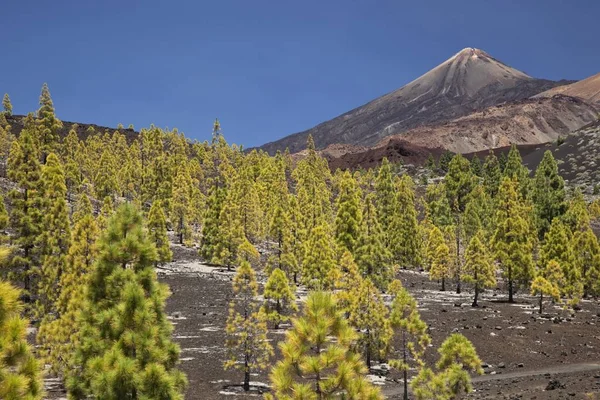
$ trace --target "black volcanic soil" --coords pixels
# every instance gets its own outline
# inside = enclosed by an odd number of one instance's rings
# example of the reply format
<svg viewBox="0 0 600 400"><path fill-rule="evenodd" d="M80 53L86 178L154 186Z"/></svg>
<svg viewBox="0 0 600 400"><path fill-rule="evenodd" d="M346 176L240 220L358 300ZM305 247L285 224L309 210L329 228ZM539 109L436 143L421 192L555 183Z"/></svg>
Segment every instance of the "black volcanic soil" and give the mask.
<svg viewBox="0 0 600 400"><path fill-rule="evenodd" d="M471 293L439 292L437 283L429 281L426 274L401 270L398 276L418 300L421 314L430 327L434 347L428 350L427 360L434 363L437 356L435 349L451 332L461 332L474 343L483 362L489 366L485 368L486 375L475 379L475 392L467 397L471 399L505 399L530 398L543 399L584 398L583 394L600 390L600 360L600 306L596 300L584 300L581 310L576 312L548 304L544 316L538 315L536 299L522 293L518 294L516 304L505 303L505 292L498 290L485 292L479 308L471 308ZM225 357L224 340L224 328L231 291L232 273L198 265L194 251L185 253L186 260L173 264L167 268L186 272L160 274L160 279L171 287L173 294L166 305L175 327L174 338L181 345L182 369L187 373L190 384L185 399L209 400L230 398L234 395L247 397L228 385L241 383L242 375L239 371L223 371L222 364ZM384 383L383 391L392 398L399 398L400 386L394 373L378 379ZM268 383L267 375L261 372L251 379L256 382ZM559 379L558 389L545 391L546 386L552 379ZM283 331L269 333L271 338L278 340L283 338Z"/></svg>

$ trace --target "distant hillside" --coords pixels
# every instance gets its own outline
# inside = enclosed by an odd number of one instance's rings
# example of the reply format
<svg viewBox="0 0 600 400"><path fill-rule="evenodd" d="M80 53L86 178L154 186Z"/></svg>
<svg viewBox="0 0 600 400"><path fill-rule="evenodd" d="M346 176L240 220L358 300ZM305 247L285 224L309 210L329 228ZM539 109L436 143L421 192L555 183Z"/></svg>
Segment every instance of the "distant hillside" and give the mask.
<svg viewBox="0 0 600 400"><path fill-rule="evenodd" d="M600 121L599 121L567 136L562 144L550 143L536 147L534 151L527 152L523 157L523 162L533 171L541 161L543 155L546 150L551 150L558 164L561 176L571 184L579 186L588 194L592 194L594 186L600 183Z"/></svg>
<svg viewBox="0 0 600 400"><path fill-rule="evenodd" d="M80 140L85 140L89 135L88 129L92 127L96 133L113 132L117 130L116 128L101 126L94 124L78 123L66 121L61 121L63 126L59 133L62 138L67 135L74 125L78 125L76 131ZM11 127L11 133L18 136L18 135L24 127L24 121L27 116L19 115L6 116L7 121ZM127 128L120 129L118 130L127 137L128 141L132 141L138 136L138 132L132 129Z"/></svg>
<svg viewBox="0 0 600 400"><path fill-rule="evenodd" d="M599 73L580 81L567 85L559 86L544 92L535 97L550 97L557 94L561 94L576 97L586 101L600 104L600 73Z"/></svg>
<svg viewBox="0 0 600 400"><path fill-rule="evenodd" d="M511 101L525 99L556 86L572 82L567 81L557 82L533 78L522 72L510 67L481 50L470 48L466 48L417 79L403 87L313 128L264 145L260 147L272 154L287 147L293 152L298 152L305 148L308 135L312 134L317 148L322 149L332 144L346 144L372 146L389 136L422 126L442 123L487 107Z"/></svg>

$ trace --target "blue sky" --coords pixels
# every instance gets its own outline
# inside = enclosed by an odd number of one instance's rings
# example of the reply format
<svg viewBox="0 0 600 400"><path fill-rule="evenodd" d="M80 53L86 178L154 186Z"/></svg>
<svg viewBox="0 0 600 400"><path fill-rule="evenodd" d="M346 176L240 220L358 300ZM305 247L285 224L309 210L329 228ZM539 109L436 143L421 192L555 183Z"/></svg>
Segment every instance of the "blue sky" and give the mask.
<svg viewBox="0 0 600 400"><path fill-rule="evenodd" d="M227 140L248 146L261 144L313 126L400 87L466 47L479 47L502 61L533 76L554 79L581 79L600 71L600 45L597 19L600 14L600 0L461 1L309 0L300 1L250 0L177 1L139 0L70 1L4 0L2 6L2 58L0 70L0 93L9 92L16 113L35 111L42 82L49 84L59 119L112 126L120 122L138 128L152 124L179 129L192 139L209 139L213 118L219 117Z"/></svg>

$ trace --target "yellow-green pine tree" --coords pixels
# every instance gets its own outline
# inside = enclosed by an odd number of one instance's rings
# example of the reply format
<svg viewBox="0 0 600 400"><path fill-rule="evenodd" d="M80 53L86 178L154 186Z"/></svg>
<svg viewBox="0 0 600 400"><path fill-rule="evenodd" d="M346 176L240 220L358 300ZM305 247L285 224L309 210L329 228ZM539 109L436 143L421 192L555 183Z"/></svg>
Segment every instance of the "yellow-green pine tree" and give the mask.
<svg viewBox="0 0 600 400"><path fill-rule="evenodd" d="M475 293L472 307L478 307L478 297L481 289L494 286L496 284L495 267L492 262L487 248L485 245L485 238L481 232L472 237L466 250L466 256L465 265L462 274L462 278L465 282L473 284Z"/></svg>
<svg viewBox="0 0 600 400"><path fill-rule="evenodd" d="M583 294L583 285L581 272L575 263L575 259L571 245L570 234L565 226L559 218L554 218L544 238L544 242L540 250L539 263L546 266L551 260L555 260L559 264L562 269L564 278L561 288L561 293L571 298L574 303L577 303Z"/></svg>
<svg viewBox="0 0 600 400"><path fill-rule="evenodd" d="M157 255L155 248L147 234L141 213L132 205L125 203L120 206L109 220L107 228L98 240L98 256L87 282L79 325L80 332L73 363L79 367L70 369L67 383L68 397L75 399L129 399L156 398L158 392L163 399L182 400L186 381L185 375L176 368L179 356L179 347L170 340L173 327L167 318L164 306L169 293L168 287L158 282L154 268Z"/></svg>
<svg viewBox="0 0 600 400"><path fill-rule="evenodd" d="M114 205L113 201L111 197L108 196L103 199L102 205L97 217L97 223L100 230L103 231L108 225L108 221L114 212Z"/></svg>
<svg viewBox="0 0 600 400"><path fill-rule="evenodd" d="M28 292L33 288L31 282L31 271L34 266L38 265L39 259L35 251L35 246L42 228L42 217L40 211L42 195L40 188L41 169L38 157L38 151L35 144L31 129L24 129L21 133L18 141L13 141L8 161L8 176L16 184L16 188L9 192L9 198L11 207L10 224L14 234L10 243L18 248L18 253L11 259L11 265L15 272L23 283L25 291Z"/></svg>
<svg viewBox="0 0 600 400"><path fill-rule="evenodd" d="M423 359L425 351L431 342L431 338L427 332L428 328L427 324L422 320L419 314L416 301L402 285L400 281L394 280L390 286L393 298L390 310L390 321L394 334L400 337L400 346L397 350L400 354L400 358L390 360L390 365L402 372L403 376L404 392L404 399L408 399L408 372L412 366L416 368L423 366ZM396 354L396 348L391 352Z"/></svg>
<svg viewBox="0 0 600 400"><path fill-rule="evenodd" d="M561 293L561 288L564 283L564 277L562 269L558 262L552 258L546 265L540 264L536 271L535 277L531 285L531 291L532 295L539 295L539 313L543 314L543 305L544 295L545 295L551 298L555 301L560 301Z"/></svg>
<svg viewBox="0 0 600 400"><path fill-rule="evenodd" d="M245 391L249 391L251 372L264 369L268 366L269 357L274 353L267 339L267 328L264 314L260 312L256 300L258 293L258 285L256 281L255 274L249 263L244 260L238 269L233 281L233 289L234 297L230 304L229 313L226 326L227 339L226 344L228 351L227 359L224 365L225 369L233 368L240 369L244 372L244 382L243 387Z"/></svg>
<svg viewBox="0 0 600 400"><path fill-rule="evenodd" d="M295 294L285 273L280 268L275 268L271 273L265 285L263 296L264 302L262 309L268 321L272 323L274 328L278 330L280 323L289 321L289 314L298 310L296 303Z"/></svg>
<svg viewBox="0 0 600 400"><path fill-rule="evenodd" d="M37 309L41 317L54 310L54 305L60 293L59 281L67 262L66 257L70 244L71 238L69 212L66 200L67 192L63 170L58 158L53 152L47 156L46 164L42 167L41 184L43 193L42 208L42 232L38 239L41 258L41 267L39 271L39 279Z"/></svg>
<svg viewBox="0 0 600 400"><path fill-rule="evenodd" d="M337 266L335 260L335 255L333 241L328 227L322 223L313 228L310 233L305 248L305 254L303 258L302 271L302 282L310 289L328 290L333 288L335 282Z"/></svg>
<svg viewBox="0 0 600 400"><path fill-rule="evenodd" d="M352 255L347 249L342 255L339 262L339 278L335 283L335 296L338 307L345 315L349 315L351 306L355 300L356 289L362 285L363 278L360 273Z"/></svg>
<svg viewBox="0 0 600 400"><path fill-rule="evenodd" d="M356 262L363 276L371 279L380 290L385 290L393 278L394 271L390 262L391 256L384 243L384 236L378 221L377 211L375 207L375 195L372 193L366 196L363 211L363 220L361 232L357 246L356 252Z"/></svg>
<svg viewBox="0 0 600 400"><path fill-rule="evenodd" d="M370 369L373 357L381 361L387 354L392 333L388 318L388 310L383 301L381 294L379 290L367 276L354 290L356 291L349 309L349 324L361 333L356 344L357 349L364 355L367 367Z"/></svg>
<svg viewBox="0 0 600 400"><path fill-rule="evenodd" d="M364 375L368 371L358 354L352 351L357 339L357 335L342 315L332 295L326 292L311 292L308 297L302 317L293 320L293 328L287 333L285 341L280 344L282 358L273 368L270 375L273 394L266 397L272 399L340 399L344 398L353 399L378 400L383 398L378 389L368 382Z"/></svg>
<svg viewBox="0 0 600 400"><path fill-rule="evenodd" d="M20 292L8 283L0 280L0 398L8 400L35 400L42 399L43 394L42 368L34 357L28 344L26 331L28 322L21 317L23 307L19 300Z"/></svg>
<svg viewBox="0 0 600 400"><path fill-rule="evenodd" d="M472 391L472 387L470 373L482 374L483 370L481 366L481 361L473 345L467 338L460 334L453 334L442 343L438 351L440 358L436 365L438 372L434 372L428 367L421 368L418 374L411 382L411 388L416 399L420 400L443 399L454 399L463 394L467 394Z"/></svg>
<svg viewBox="0 0 600 400"><path fill-rule="evenodd" d="M532 254L535 237L534 229L531 225L529 215L531 210L523 199L519 191L519 181L506 177L501 182L497 198L495 221L496 228L491 241L496 260L498 260L508 283L509 302L514 302L513 297L515 282L525 282L529 280L533 263Z"/></svg>
<svg viewBox="0 0 600 400"><path fill-rule="evenodd" d="M152 205L149 212L147 224L150 238L156 247L158 256L157 263L162 264L172 261L172 252L170 248L170 243L168 238L166 221L162 206L160 205L160 201L155 201Z"/></svg>
<svg viewBox="0 0 600 400"><path fill-rule="evenodd" d="M52 152L56 152L56 147L59 142L59 131L62 127L62 123L55 115L54 107L48 87L45 82L42 87L39 103L40 107L37 113L39 130L39 142L41 147L42 163L45 164L48 155Z"/></svg>
<svg viewBox="0 0 600 400"><path fill-rule="evenodd" d="M4 201L4 197L0 195L0 244L5 244L8 240L7 229L9 225L9 217Z"/></svg>
<svg viewBox="0 0 600 400"><path fill-rule="evenodd" d="M384 158L379 169L375 182L376 203L378 215L383 231L387 236L389 234L391 222L394 215L397 210L396 205L395 187L390 163L387 158ZM388 243L386 239L386 244Z"/></svg>
<svg viewBox="0 0 600 400"><path fill-rule="evenodd" d="M67 257L65 268L59 279L60 294L55 304L55 312L52 318L48 317L43 320L37 336L37 341L40 346L40 354L45 363L49 364L52 371L62 377L72 368L77 368L73 361L75 350L80 340L78 320L85 298L85 288L97 254L96 242L99 235L99 231L87 196L83 193L79 201L77 216L71 233L72 237Z"/></svg>
<svg viewBox="0 0 600 400"><path fill-rule="evenodd" d="M3 107L3 113L6 115L11 116L12 114L13 109L11 101L9 96L8 93L5 93L3 97L2 103Z"/></svg>
<svg viewBox="0 0 600 400"><path fill-rule="evenodd" d="M183 165L178 168L177 174L173 183L173 198L171 204L171 222L174 226L176 234L178 238L179 244L183 244L191 239L190 217L192 204L191 203L192 181L186 166Z"/></svg>
<svg viewBox="0 0 600 400"><path fill-rule="evenodd" d="M359 191L355 179L347 170L343 175L340 184L339 194L336 201L337 211L335 222L335 236L336 242L340 249L345 249L354 252L358 241L362 220L362 214Z"/></svg>
<svg viewBox="0 0 600 400"><path fill-rule="evenodd" d="M419 235L419 227L417 217L417 212L415 207L414 188L414 183L409 175L403 175L396 181L396 189L395 206L387 234L389 238L390 247L394 261L403 268L410 267L419 267L422 263L422 250L421 241Z"/></svg>

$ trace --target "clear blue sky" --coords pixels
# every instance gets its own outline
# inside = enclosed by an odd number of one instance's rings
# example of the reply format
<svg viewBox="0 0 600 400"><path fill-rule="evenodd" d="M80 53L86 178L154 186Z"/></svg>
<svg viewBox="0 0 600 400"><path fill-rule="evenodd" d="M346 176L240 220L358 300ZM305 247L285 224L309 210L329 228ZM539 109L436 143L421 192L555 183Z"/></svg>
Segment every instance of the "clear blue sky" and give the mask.
<svg viewBox="0 0 600 400"><path fill-rule="evenodd" d="M213 119L219 117L227 140L249 146L258 145L316 125L404 85L465 47L479 47L502 61L533 76L554 79L581 79L600 71L600 32L598 28L600 0L398 1L370 0L358 1L216 0L184 1L132 0L74 1L4 0L0 6L2 23L0 93L10 93L16 113L35 111L42 82L49 84L59 118L65 120L114 126L118 123L179 128L190 137L202 140L209 138Z"/></svg>

